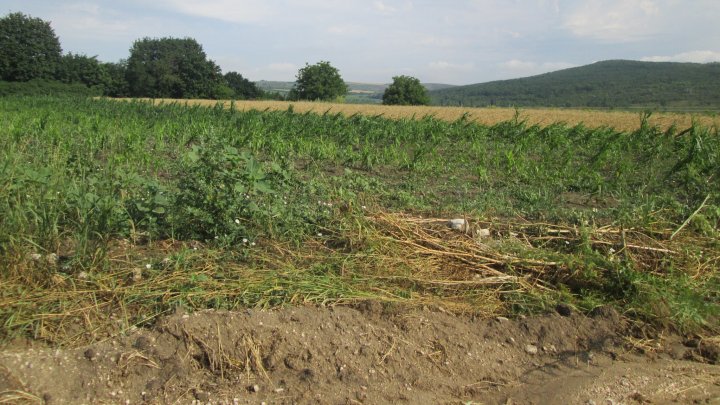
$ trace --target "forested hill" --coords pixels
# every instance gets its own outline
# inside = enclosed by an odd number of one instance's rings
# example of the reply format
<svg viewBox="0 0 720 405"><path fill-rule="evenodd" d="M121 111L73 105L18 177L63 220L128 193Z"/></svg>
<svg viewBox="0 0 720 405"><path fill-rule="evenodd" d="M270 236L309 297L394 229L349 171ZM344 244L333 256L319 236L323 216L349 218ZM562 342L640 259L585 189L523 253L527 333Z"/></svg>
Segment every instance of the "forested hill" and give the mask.
<svg viewBox="0 0 720 405"><path fill-rule="evenodd" d="M497 81L438 90L430 92L433 104L441 105L492 106L611 107L645 107L677 109L694 108L720 109L720 63L700 64L693 63L647 62L620 60L610 60L525 78Z"/></svg>

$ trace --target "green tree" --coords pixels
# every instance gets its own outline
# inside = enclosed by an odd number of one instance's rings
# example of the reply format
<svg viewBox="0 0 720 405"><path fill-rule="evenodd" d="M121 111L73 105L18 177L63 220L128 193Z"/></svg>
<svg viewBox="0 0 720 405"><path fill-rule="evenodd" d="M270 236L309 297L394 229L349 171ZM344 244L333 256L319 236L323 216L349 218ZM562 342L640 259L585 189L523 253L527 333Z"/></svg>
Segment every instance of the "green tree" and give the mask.
<svg viewBox="0 0 720 405"><path fill-rule="evenodd" d="M110 83L111 78L105 66L98 61L95 57L90 57L83 55L70 53L62 56L55 76L57 80L66 83L81 83L89 87L105 87Z"/></svg>
<svg viewBox="0 0 720 405"><path fill-rule="evenodd" d="M104 95L112 97L127 97L130 95L128 83L126 79L127 65L127 60L121 60L116 63L103 63L103 66L107 73L109 80L104 89Z"/></svg>
<svg viewBox="0 0 720 405"><path fill-rule="evenodd" d="M393 82L385 91L383 95L383 104L388 105L430 105L430 98L426 89L417 78L402 75L393 77Z"/></svg>
<svg viewBox="0 0 720 405"><path fill-rule="evenodd" d="M307 65L299 70L295 86L292 88L288 96L290 99L301 100L320 100L327 101L340 99L347 93L348 89L338 70L326 61L321 61L314 65Z"/></svg>
<svg viewBox="0 0 720 405"><path fill-rule="evenodd" d="M61 49L59 41L49 23L41 19L28 16L18 12L9 14L0 19L0 80L11 81L26 81L39 78L44 79L53 78L61 56Z"/></svg>
<svg viewBox="0 0 720 405"><path fill-rule="evenodd" d="M262 90L258 88L256 84L245 78L240 74L236 72L229 72L224 75L225 83L233 90L235 98L244 99L256 99L262 97Z"/></svg>
<svg viewBox="0 0 720 405"><path fill-rule="evenodd" d="M208 59L200 44L192 38L165 38L157 39L145 38L135 42L130 50L126 75L130 96L141 97L197 98L216 98L217 93L222 93L223 82L220 68L212 61Z"/></svg>

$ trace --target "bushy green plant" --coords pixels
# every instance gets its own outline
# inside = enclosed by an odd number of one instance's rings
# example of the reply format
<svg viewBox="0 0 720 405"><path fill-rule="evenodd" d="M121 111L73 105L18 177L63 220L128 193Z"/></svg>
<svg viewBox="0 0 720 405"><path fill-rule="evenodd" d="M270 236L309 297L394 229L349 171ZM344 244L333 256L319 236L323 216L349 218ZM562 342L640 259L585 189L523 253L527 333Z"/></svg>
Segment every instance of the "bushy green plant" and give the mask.
<svg viewBox="0 0 720 405"><path fill-rule="evenodd" d="M310 190L297 190L304 186L293 179L287 170L276 163L263 163L250 153L217 141L211 141L206 144L193 146L186 155L178 173L179 180L173 206L174 228L179 237L207 240L218 240L225 243L250 243L259 236L281 236L299 237L327 217L328 212L319 211L312 206L313 194Z"/></svg>

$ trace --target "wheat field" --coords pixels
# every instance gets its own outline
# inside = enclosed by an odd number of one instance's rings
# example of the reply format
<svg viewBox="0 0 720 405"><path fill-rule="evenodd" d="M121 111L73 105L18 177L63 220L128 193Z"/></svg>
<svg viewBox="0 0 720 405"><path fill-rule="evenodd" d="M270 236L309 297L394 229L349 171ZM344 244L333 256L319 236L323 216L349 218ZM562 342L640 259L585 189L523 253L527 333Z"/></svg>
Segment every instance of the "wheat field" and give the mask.
<svg viewBox="0 0 720 405"><path fill-rule="evenodd" d="M320 114L327 113L341 113L347 116L358 114L370 116L382 116L393 119L433 117L447 121L456 121L465 115L468 120L487 125L491 125L512 119L517 111L512 108L486 108L423 106L395 106L364 104L350 104L298 101L293 102L277 101L251 101L245 100L233 101L157 99L140 99L158 104L178 103L188 105L213 106L221 102L228 109L232 103L236 109L243 111L250 110L286 110L292 106L293 111L298 113L311 112ZM551 108L519 108L520 119L527 120L527 124L544 126L560 122L573 126L581 123L589 128L609 127L625 131L632 131L640 127L642 112L612 111ZM720 119L717 115L682 113L666 113L654 112L649 119L649 123L665 130L674 125L681 130L689 127L695 122L704 126L718 128Z"/></svg>

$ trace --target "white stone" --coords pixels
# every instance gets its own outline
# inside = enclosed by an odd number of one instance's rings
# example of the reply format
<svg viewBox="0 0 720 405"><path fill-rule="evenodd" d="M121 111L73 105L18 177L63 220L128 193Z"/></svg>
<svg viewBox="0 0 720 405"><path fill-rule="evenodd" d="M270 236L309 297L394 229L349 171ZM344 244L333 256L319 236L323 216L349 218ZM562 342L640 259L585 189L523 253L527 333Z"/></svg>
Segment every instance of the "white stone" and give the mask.
<svg viewBox="0 0 720 405"><path fill-rule="evenodd" d="M478 237L487 237L491 236L491 233L489 229L484 229L484 228L482 229L478 229L476 233Z"/></svg>
<svg viewBox="0 0 720 405"><path fill-rule="evenodd" d="M468 228L468 222L464 219L461 218L457 219L453 219L449 220L447 225L452 229L458 231L466 231Z"/></svg>

